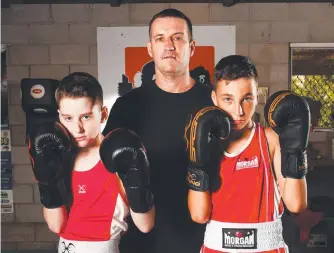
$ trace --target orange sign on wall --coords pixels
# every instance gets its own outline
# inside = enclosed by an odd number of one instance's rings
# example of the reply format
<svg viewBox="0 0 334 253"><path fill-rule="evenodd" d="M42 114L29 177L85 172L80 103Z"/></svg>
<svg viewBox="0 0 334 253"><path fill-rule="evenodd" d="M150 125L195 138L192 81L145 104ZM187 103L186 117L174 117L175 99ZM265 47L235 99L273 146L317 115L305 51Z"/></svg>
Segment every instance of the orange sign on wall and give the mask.
<svg viewBox="0 0 334 253"><path fill-rule="evenodd" d="M145 78L152 78L154 74L154 64L150 56L148 55L146 47L125 47L125 74L127 77L130 84L131 82L135 88L138 81L140 83L142 74L145 74ZM213 46L196 46L195 53L190 61L190 70L192 77L203 83L209 84L210 79L212 81L215 63L214 58L215 54Z"/></svg>

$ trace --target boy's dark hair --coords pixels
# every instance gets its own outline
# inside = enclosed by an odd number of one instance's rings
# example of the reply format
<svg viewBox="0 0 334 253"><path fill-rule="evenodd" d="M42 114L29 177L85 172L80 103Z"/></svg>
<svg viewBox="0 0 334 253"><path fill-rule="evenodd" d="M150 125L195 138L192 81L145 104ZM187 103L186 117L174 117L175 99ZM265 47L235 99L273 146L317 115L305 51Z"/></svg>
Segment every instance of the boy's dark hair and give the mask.
<svg viewBox="0 0 334 253"><path fill-rule="evenodd" d="M168 8L170 9L165 9L158 13L154 15L149 24L149 36L151 36L151 28L153 23L156 19L161 18L170 17L183 19L186 22L188 29L189 40L192 41L193 39L193 34L192 23L188 17L183 13L180 11L176 9Z"/></svg>
<svg viewBox="0 0 334 253"><path fill-rule="evenodd" d="M98 102L99 103L103 104L103 93L102 88L98 80L93 76L85 72L75 72L70 74L60 81L60 83L56 91L55 95L57 104L59 105L60 100L65 97L73 98L77 98L86 97L91 99L94 104Z"/></svg>
<svg viewBox="0 0 334 253"><path fill-rule="evenodd" d="M257 82L258 80L258 74L255 66L249 58L245 56L237 55L231 55L221 59L217 64L215 68L215 74L214 72L215 78L214 86L215 88L217 82L221 80L231 81L240 78L254 78Z"/></svg>

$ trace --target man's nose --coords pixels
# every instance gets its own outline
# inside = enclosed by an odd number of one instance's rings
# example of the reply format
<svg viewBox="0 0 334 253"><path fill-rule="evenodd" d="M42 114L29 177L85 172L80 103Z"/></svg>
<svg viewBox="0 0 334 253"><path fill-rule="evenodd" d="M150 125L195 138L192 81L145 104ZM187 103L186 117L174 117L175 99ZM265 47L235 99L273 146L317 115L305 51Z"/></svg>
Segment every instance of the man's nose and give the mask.
<svg viewBox="0 0 334 253"><path fill-rule="evenodd" d="M172 38L168 39L166 39L165 44L165 50L172 51L170 50L175 50L175 46Z"/></svg>

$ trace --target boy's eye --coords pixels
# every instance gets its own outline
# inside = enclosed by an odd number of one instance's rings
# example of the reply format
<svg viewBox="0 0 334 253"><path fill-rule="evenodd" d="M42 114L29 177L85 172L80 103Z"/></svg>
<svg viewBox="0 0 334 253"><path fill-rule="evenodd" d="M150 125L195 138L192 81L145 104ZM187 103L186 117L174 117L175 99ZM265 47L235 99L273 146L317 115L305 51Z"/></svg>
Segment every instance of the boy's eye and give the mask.
<svg viewBox="0 0 334 253"><path fill-rule="evenodd" d="M65 117L65 119L64 117L65 121L71 121L72 119L72 117Z"/></svg>
<svg viewBox="0 0 334 253"><path fill-rule="evenodd" d="M90 118L90 116L88 115L81 117L85 120L91 119Z"/></svg>

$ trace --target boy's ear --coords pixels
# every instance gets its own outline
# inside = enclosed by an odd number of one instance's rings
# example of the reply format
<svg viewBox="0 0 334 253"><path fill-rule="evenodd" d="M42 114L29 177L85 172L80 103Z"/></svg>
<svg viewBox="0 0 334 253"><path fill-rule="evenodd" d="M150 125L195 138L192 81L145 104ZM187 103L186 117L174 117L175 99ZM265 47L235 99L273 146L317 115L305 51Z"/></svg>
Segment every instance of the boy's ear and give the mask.
<svg viewBox="0 0 334 253"><path fill-rule="evenodd" d="M260 97L258 88L257 90L256 95L256 101L255 105L258 105Z"/></svg>
<svg viewBox="0 0 334 253"><path fill-rule="evenodd" d="M57 113L58 111L58 115L59 121L61 119L60 114L61 116L60 111L58 108Z"/></svg>
<svg viewBox="0 0 334 253"><path fill-rule="evenodd" d="M211 93L211 97L213 102L216 107L217 105L217 99L215 91L213 90Z"/></svg>
<svg viewBox="0 0 334 253"><path fill-rule="evenodd" d="M108 118L108 108L106 106L102 106L101 111L101 123L104 123Z"/></svg>

